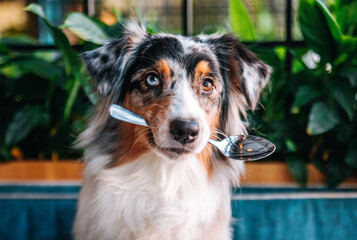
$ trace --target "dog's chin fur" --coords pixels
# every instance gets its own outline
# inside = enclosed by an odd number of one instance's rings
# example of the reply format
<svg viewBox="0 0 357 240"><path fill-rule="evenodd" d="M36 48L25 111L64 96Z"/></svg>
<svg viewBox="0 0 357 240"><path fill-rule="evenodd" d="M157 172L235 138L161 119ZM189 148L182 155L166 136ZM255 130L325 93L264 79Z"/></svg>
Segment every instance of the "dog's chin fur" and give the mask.
<svg viewBox="0 0 357 240"><path fill-rule="evenodd" d="M150 35L133 22L126 25L127 33L122 39L115 40L98 49L84 54L83 58L101 98L86 129L78 138L77 146L85 149L84 158L86 164L74 227L74 236L76 240L156 240L160 239L181 240L231 240L231 185L238 186L244 169L243 162L225 158L206 142L211 138L216 139L222 137L221 133L232 135L247 134L241 118L246 116L246 108L254 109L258 101L259 94L269 78L270 68L237 42L236 38L229 34L208 36L202 35L192 38L163 34ZM195 142L186 143L176 142L170 134L168 125L171 119L179 118L196 119L200 126L199 136ZM150 129L118 121L110 117L107 110L111 103L120 104L146 118L150 124ZM144 66L164 74L160 89L148 90L140 81ZM209 93L201 91L201 75L210 73L215 85L213 91Z"/></svg>
<svg viewBox="0 0 357 240"><path fill-rule="evenodd" d="M163 149L158 147L154 147L156 148L153 148L153 152L163 159L165 159L165 158L169 160L179 161L183 160L190 159L196 155L198 155L194 153L184 149Z"/></svg>

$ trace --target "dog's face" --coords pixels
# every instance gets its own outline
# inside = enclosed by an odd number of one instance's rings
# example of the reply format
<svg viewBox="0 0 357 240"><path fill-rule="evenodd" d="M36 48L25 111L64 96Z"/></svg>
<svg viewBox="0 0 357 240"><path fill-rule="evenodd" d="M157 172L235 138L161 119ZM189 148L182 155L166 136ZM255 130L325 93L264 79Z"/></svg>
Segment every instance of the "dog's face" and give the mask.
<svg viewBox="0 0 357 240"><path fill-rule="evenodd" d="M139 148L153 151L169 159L177 159L184 158L188 155L198 155L205 147L209 138L216 138L220 133L231 134L242 134L243 129L233 129L241 126L240 114L245 115L245 107L255 108L261 90L265 85L269 75L270 68L258 59L250 52L237 42L236 38L231 35L219 35L191 37L186 37L164 34L151 35L142 30L136 23L127 24L127 34L122 39L113 41L98 49L84 54L83 58L100 94L103 99L109 99L106 103L116 103L146 118L150 126L149 129L129 124L122 124L121 133L131 145L137 145L135 152L140 152Z"/></svg>

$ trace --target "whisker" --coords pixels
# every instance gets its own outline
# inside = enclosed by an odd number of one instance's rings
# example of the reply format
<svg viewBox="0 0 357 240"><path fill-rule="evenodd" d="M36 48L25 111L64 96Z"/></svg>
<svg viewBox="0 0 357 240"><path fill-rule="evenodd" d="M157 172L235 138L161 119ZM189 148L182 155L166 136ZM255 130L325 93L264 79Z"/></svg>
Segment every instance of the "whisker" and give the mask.
<svg viewBox="0 0 357 240"><path fill-rule="evenodd" d="M165 107L159 104L155 103L154 105L153 103L153 106L157 106L162 108L164 110L168 112L169 112Z"/></svg>
<svg viewBox="0 0 357 240"><path fill-rule="evenodd" d="M215 128L210 128L211 132L210 133L210 137L211 137L217 137L217 139L221 140L228 137L224 132L219 129ZM221 136L219 135L223 135L223 139ZM218 134L215 136L214 135L214 134Z"/></svg>
<svg viewBox="0 0 357 240"><path fill-rule="evenodd" d="M140 130L137 134L140 134L136 139L132 145L131 148L131 151L135 145L140 139L141 138L150 133L149 129L142 129L144 130Z"/></svg>

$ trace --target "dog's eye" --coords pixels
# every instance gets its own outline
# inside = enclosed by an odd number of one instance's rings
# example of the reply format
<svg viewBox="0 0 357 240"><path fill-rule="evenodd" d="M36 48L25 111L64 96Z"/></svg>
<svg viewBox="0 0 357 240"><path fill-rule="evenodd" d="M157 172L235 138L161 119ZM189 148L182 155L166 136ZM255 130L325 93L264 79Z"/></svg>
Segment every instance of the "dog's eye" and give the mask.
<svg viewBox="0 0 357 240"><path fill-rule="evenodd" d="M148 85L151 86L155 86L159 85L160 81L158 76L156 74L152 73L151 73L147 75L146 80Z"/></svg>
<svg viewBox="0 0 357 240"><path fill-rule="evenodd" d="M206 92L211 92L213 89L213 84L211 79L204 79L202 83L202 90Z"/></svg>

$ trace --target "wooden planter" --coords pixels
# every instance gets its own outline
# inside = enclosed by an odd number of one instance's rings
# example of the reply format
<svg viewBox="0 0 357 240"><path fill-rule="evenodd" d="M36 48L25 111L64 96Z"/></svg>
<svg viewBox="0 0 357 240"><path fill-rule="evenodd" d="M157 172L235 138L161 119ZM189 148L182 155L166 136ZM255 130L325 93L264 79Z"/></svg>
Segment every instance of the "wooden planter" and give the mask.
<svg viewBox="0 0 357 240"><path fill-rule="evenodd" d="M36 160L32 161L17 161L6 163L0 163L0 182L14 182L37 181L71 181L80 182L82 177L82 172L84 164L78 161L72 160L48 161L40 161ZM252 185L257 184L261 185L272 184L296 184L285 163L276 162L262 163L256 162L246 163L246 176L242 179L243 185ZM315 169L313 165L308 165L308 184L324 184L325 180L325 177ZM357 177L355 176L346 181L345 184L349 184L357 185Z"/></svg>

